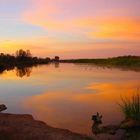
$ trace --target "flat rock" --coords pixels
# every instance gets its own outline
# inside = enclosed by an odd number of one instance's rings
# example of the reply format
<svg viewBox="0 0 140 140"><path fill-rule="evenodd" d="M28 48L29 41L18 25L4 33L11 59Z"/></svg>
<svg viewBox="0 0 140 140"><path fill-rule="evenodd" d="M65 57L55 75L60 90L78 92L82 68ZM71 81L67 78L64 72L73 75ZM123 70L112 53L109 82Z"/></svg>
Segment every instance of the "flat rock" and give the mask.
<svg viewBox="0 0 140 140"><path fill-rule="evenodd" d="M92 140L92 139L85 135L74 133L68 130L56 128L54 128L44 123L45 122L35 120L31 115L20 115L16 114L0 113L0 140Z"/></svg>

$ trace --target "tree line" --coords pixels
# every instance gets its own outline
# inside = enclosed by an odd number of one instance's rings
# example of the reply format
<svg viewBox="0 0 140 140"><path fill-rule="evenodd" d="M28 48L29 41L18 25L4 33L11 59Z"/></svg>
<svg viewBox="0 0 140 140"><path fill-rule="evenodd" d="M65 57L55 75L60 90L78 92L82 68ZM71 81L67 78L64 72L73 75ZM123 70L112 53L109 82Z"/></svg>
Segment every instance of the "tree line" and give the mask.
<svg viewBox="0 0 140 140"><path fill-rule="evenodd" d="M25 50L19 49L21 50L17 50L15 54L15 55L6 54L2 53L0 53L0 70L7 69L17 66L30 66L40 64L48 64L50 62L55 61L59 61L59 57L57 56L53 59L51 59L48 57L45 58L33 57L30 51L31 50Z"/></svg>

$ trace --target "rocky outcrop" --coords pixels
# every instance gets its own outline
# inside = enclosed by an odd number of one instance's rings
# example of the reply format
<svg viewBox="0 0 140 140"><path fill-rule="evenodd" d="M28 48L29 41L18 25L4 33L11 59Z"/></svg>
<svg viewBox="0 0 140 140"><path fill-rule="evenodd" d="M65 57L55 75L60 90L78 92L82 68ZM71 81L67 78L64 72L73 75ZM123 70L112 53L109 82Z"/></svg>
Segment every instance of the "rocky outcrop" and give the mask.
<svg viewBox="0 0 140 140"><path fill-rule="evenodd" d="M87 136L83 135L71 132L72 131L56 128L54 128L44 123L45 122L35 120L31 115L19 115L3 113L0 113L0 140L90 140L92 139Z"/></svg>

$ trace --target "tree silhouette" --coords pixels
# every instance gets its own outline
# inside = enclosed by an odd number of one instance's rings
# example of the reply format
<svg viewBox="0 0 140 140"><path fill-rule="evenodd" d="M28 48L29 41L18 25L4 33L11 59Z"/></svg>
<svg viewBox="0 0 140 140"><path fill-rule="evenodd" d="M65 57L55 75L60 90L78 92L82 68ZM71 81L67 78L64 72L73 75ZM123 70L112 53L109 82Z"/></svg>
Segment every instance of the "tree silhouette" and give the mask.
<svg viewBox="0 0 140 140"><path fill-rule="evenodd" d="M32 56L30 52L30 50L27 50L25 51L21 49L17 51L16 52L16 57L18 61L26 61L32 58Z"/></svg>

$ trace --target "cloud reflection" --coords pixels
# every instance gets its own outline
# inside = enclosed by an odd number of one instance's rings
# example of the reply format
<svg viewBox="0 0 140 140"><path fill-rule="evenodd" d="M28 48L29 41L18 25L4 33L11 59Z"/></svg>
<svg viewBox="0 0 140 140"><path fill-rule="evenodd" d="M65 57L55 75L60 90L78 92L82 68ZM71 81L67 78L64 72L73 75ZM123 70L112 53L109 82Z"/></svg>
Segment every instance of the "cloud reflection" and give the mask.
<svg viewBox="0 0 140 140"><path fill-rule="evenodd" d="M91 115L98 111L102 113L104 117L104 122L107 123L115 123L119 122L122 118L123 117L119 108L117 104L120 102L120 97L123 96L130 97L134 93L136 88L139 86L138 81L127 81L129 82L115 83L110 83L104 84L106 83L93 84L87 85L86 90L86 92L82 93L82 88L80 94L79 92L75 93L68 91L48 92L33 96L24 101L24 108L31 110L32 110L33 113L37 118L45 121L50 125L57 127L63 128L67 128L74 131L81 132L85 133L85 132L89 133L90 131L90 127L91 123L90 119ZM112 117L112 111L114 115L113 119Z"/></svg>

